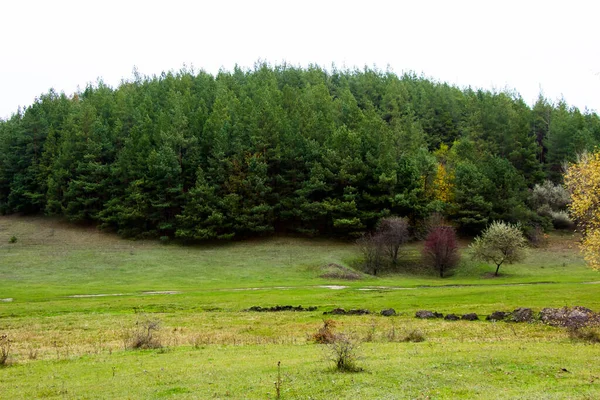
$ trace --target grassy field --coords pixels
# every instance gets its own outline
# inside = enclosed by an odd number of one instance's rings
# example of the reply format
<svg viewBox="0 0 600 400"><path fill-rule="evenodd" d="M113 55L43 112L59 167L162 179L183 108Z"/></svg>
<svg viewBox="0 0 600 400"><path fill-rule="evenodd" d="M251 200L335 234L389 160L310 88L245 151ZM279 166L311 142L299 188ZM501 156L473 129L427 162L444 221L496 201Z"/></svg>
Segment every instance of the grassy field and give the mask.
<svg viewBox="0 0 600 400"><path fill-rule="evenodd" d="M414 319L414 312L421 309L460 314L471 312L485 315L497 310L509 311L519 307L543 308L580 305L600 310L599 274L584 267L572 235L552 235L547 249L534 249L523 264L502 266L500 278L491 277L494 267L469 261L466 248L460 268L446 280L418 271L415 263L409 272L350 280L322 277L335 264L348 267L359 257L353 245L345 242L288 238L275 238L217 245L185 246L148 241L127 241L91 228L77 227L49 218L0 217L0 333L11 338L10 365L0 369L0 398L84 398L97 399L128 398L276 398L277 362L281 361L281 398L321 399L342 398L465 398L592 399L600 397L600 346L571 340L566 331L538 323L522 324ZM336 321L335 329L353 337L363 372L337 373L328 359L328 348L308 340L323 324L323 312L336 308L365 308L377 313L392 306L401 315L387 318L376 314L360 316L326 316ZM125 338L144 320L160 323L158 334L163 348L153 350L125 350ZM317 306L317 311L264 313L243 311L252 306L270 307L280 305ZM410 266L418 259L419 243L409 245L403 260ZM412 331L422 332L425 342L407 343L401 340Z"/></svg>

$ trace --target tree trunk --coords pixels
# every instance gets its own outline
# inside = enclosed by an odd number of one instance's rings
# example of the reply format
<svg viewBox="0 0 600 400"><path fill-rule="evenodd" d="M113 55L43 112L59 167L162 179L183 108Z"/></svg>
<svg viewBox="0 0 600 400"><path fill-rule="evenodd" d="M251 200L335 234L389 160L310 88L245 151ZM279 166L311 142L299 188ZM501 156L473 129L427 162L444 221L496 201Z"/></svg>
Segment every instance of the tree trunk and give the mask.
<svg viewBox="0 0 600 400"><path fill-rule="evenodd" d="M498 272L501 265L502 264L497 264L497 268L495 272L495 276L498 276Z"/></svg>

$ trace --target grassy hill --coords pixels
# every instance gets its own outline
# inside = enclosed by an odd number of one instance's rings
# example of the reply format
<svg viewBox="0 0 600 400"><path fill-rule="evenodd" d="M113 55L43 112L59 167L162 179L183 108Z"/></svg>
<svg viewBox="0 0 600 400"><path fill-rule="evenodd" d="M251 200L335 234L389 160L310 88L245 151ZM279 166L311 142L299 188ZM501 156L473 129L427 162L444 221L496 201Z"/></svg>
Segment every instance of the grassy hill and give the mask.
<svg viewBox="0 0 600 400"><path fill-rule="evenodd" d="M585 268L571 235L553 235L547 248L534 250L523 264L502 266L500 278L490 278L493 267L471 262L465 245L462 264L452 277L443 279L418 271L419 242L409 245L402 257L406 272L388 273L376 278L360 274L351 281L336 277L336 270L346 271L359 257L352 243L284 237L216 245L186 246L149 241L127 241L88 227L75 227L53 218L0 217L0 332L11 340L9 366L0 369L1 398L276 398L277 361L281 361L281 398L597 398L600 394L597 345L571 340L567 331L537 323L526 324L414 319L414 312L421 309L460 314L474 312L482 316L497 310L510 311L518 307L544 308L580 305L599 310L598 273ZM327 347L308 340L323 324L323 317L335 320L335 330L355 337L363 373L337 373L326 359ZM155 350L125 350L125 341L130 334L150 320L161 327L156 333L163 347ZM323 312L338 308L364 308L376 313L391 306L401 315L388 318L376 314L356 316L323 316ZM281 305L315 306L317 311L260 313L243 311L252 306L270 307ZM404 336L418 330L426 340L421 343L402 342Z"/></svg>

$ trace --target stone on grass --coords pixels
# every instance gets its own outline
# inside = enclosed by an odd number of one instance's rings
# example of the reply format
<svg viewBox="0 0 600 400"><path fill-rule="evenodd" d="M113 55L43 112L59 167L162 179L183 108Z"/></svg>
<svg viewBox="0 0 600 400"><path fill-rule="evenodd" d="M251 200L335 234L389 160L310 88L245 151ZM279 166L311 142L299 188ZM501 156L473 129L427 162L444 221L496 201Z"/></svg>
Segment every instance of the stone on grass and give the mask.
<svg viewBox="0 0 600 400"><path fill-rule="evenodd" d="M443 318L443 314L426 310L420 310L415 313L416 318L427 319L439 318Z"/></svg>
<svg viewBox="0 0 600 400"><path fill-rule="evenodd" d="M486 320L491 321L503 321L507 317L509 313L501 311L496 311L486 317Z"/></svg>
<svg viewBox="0 0 600 400"><path fill-rule="evenodd" d="M460 317L458 315L454 314L447 314L444 319L453 321L460 320Z"/></svg>
<svg viewBox="0 0 600 400"><path fill-rule="evenodd" d="M462 315L461 319L470 321L474 321L479 319L477 314L475 313L469 313Z"/></svg>
<svg viewBox="0 0 600 400"><path fill-rule="evenodd" d="M549 325L576 328L600 324L600 315L585 307L579 306L575 306L571 308L567 307L559 308L545 308L540 311L539 315L541 321Z"/></svg>
<svg viewBox="0 0 600 400"><path fill-rule="evenodd" d="M381 315L384 316L388 317L390 316L394 316L396 315L396 311L392 308L388 309L385 309L381 311Z"/></svg>
<svg viewBox="0 0 600 400"><path fill-rule="evenodd" d="M513 311L510 315L509 320L515 322L530 322L534 320L533 311L529 308L525 308L521 307L523 308L518 308Z"/></svg>

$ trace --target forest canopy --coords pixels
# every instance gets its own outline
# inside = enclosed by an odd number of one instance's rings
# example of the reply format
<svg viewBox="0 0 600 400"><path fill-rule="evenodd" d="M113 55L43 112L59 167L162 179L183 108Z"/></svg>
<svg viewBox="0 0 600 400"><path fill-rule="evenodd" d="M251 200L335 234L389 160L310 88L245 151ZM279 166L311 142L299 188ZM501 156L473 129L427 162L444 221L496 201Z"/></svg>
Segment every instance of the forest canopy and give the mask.
<svg viewBox="0 0 600 400"><path fill-rule="evenodd" d="M417 223L435 211L442 214L464 232L477 233L495 219L531 227L549 225L548 217L534 211L529 192L547 179L559 184L564 161L575 161L577 153L594 148L600 141L600 120L597 114L568 106L564 101L553 103L542 96L530 107L517 93L460 88L412 74L401 75L370 69L329 71L313 65L307 68L262 63L249 70L220 71L217 75L186 70L149 77L137 75L113 89L100 81L71 96L51 90L25 109L0 122L0 212L59 215L78 222L94 223L128 237L165 237L192 240L229 239L284 232L352 237L374 227L383 216L398 215Z"/></svg>

